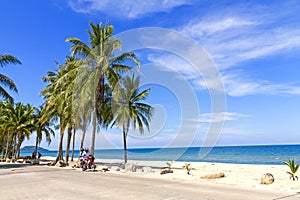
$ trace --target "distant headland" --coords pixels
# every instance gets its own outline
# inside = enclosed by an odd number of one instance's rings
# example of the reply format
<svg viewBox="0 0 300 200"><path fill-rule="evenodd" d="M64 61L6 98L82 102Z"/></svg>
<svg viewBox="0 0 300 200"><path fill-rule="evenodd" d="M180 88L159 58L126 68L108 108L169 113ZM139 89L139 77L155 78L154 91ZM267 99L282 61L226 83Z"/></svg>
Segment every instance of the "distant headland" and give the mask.
<svg viewBox="0 0 300 200"><path fill-rule="evenodd" d="M31 152L30 153L34 151L35 151L35 146L26 146L22 148L21 147L21 151L25 153L27 152ZM47 149L45 149L41 147L38 147L38 151L41 152L51 152Z"/></svg>

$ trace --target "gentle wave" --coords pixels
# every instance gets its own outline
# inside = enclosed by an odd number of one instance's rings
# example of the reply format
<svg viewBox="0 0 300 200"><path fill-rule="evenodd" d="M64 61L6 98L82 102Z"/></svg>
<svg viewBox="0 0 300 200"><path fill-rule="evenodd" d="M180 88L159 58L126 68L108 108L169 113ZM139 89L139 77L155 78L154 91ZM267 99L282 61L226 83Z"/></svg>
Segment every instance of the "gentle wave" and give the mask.
<svg viewBox="0 0 300 200"><path fill-rule="evenodd" d="M130 149L128 151L128 160L140 160L163 161L168 161L172 160L188 162L209 162L226 163L249 164L283 164L283 160L284 161L295 158L295 161L300 161L300 145L263 145L259 146L234 146L218 147L214 147L210 153L204 158L199 156L200 147L179 148L152 148ZM110 149L108 150L95 150L95 157L98 159L123 159L123 149ZM58 151L44 151L46 152L41 152L43 156L47 156L56 157ZM77 158L79 154L79 150L75 150L75 157ZM20 153L25 156L30 155L30 153ZM65 156L65 150L64 153ZM71 157L71 151L70 154Z"/></svg>

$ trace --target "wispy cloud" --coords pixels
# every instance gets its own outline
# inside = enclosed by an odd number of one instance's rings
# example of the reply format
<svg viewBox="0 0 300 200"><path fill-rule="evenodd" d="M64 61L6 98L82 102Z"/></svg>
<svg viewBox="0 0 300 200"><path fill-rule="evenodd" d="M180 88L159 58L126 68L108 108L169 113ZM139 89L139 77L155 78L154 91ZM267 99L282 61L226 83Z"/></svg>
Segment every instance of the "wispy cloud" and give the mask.
<svg viewBox="0 0 300 200"><path fill-rule="evenodd" d="M220 75L222 79L224 85L225 91L227 95L237 97L241 96L262 94L265 95L300 95L300 88L299 83L275 83L265 80L258 80L249 78L249 76L246 78L243 70L238 70L220 69ZM210 87L214 87L214 80L207 79L203 79L201 75L191 64L179 57L171 54L165 54L161 53L159 54L149 54L147 58L149 61L167 67L162 67L161 70L173 70L179 73L186 79L190 81L193 85L195 89L218 89L216 88L208 88L208 84Z"/></svg>
<svg viewBox="0 0 300 200"><path fill-rule="evenodd" d="M300 88L299 84L291 83L287 83L283 84L273 83L269 81L263 80L254 80L243 78L241 74L239 73L232 72L228 73L223 73L222 77L223 81L225 84L226 91L228 95L233 96L242 96L259 94L268 95L300 95Z"/></svg>
<svg viewBox="0 0 300 200"><path fill-rule="evenodd" d="M200 123L216 123L226 121L235 121L245 117L251 117L248 115L238 113L228 112L224 112L220 113L209 113L201 114L199 118L197 119L191 119Z"/></svg>
<svg viewBox="0 0 300 200"><path fill-rule="evenodd" d="M241 62L272 55L296 48L300 48L300 27L298 24L282 25L277 25L271 24L262 22L261 21L256 19L257 16L253 16L251 20L240 17L228 16L229 17L206 21L208 20L205 19L189 24L185 26L179 31L194 38L206 49L220 69L227 68L236 65ZM260 21L260 23L255 22Z"/></svg>
<svg viewBox="0 0 300 200"><path fill-rule="evenodd" d="M191 37L197 41L209 54L218 68L224 84L227 95L234 96L240 96L261 94L272 95L300 95L300 83L275 83L267 80L251 78L251 74L246 74L246 70L242 69L240 64L253 60L289 52L296 49L300 50L300 32L299 15L296 14L300 8L300 4L295 1L275 1L274 4L270 4L238 3L227 6L221 3L220 7L214 5L214 10L210 10L208 15L200 15L193 18L185 25L177 29L182 33ZM161 55L147 57L150 61L168 66L182 74L187 79L192 82L195 87L201 89L212 89L214 80L201 79L197 73L190 64L175 56ZM278 13L278 7L282 9ZM290 81L295 82L295 80Z"/></svg>
<svg viewBox="0 0 300 200"><path fill-rule="evenodd" d="M182 28L181 32L185 33L184 34L192 36L193 38L200 39L203 37L212 35L213 34L231 29L233 29L241 27L249 26L257 24L257 22L255 22L244 19L237 17L226 17L228 18L224 18L216 20L210 21L212 20L202 20L194 22L191 22L187 25Z"/></svg>
<svg viewBox="0 0 300 200"><path fill-rule="evenodd" d="M108 13L112 16L131 18L137 18L151 13L162 12L166 12L170 10L175 7L183 5L189 4L190 0L153 0L149 1L131 0L112 0L114 1L108 0L69 0L68 2L70 6L73 10L77 12L88 13L95 13L97 12Z"/></svg>

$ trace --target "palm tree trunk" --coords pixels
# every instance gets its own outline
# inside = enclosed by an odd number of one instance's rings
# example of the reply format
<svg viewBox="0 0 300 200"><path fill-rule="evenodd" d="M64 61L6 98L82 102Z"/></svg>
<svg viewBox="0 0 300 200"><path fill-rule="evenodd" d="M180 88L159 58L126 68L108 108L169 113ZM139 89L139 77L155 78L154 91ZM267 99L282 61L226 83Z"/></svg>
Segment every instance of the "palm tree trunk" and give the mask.
<svg viewBox="0 0 300 200"><path fill-rule="evenodd" d="M92 133L92 138L91 151L91 155L94 156L95 142L96 127L97 111L97 103L95 103L93 110L94 110L92 123L93 128Z"/></svg>
<svg viewBox="0 0 300 200"><path fill-rule="evenodd" d="M1 156L1 160L5 158L4 157L5 150L6 149L2 148Z"/></svg>
<svg viewBox="0 0 300 200"><path fill-rule="evenodd" d="M100 114L103 110L104 104L104 74L102 70L103 70L101 66L99 66L100 70L99 68L101 74L99 80L98 80L94 98L95 100L94 104L94 108L93 125L92 140L91 155L95 156L94 155L95 147L95 138L96 132L97 114L97 109L99 104L97 103L100 103ZM99 93L100 91L100 95L99 97ZM100 121L99 123L101 123ZM98 102L99 101L101 102Z"/></svg>
<svg viewBox="0 0 300 200"><path fill-rule="evenodd" d="M126 137L126 133L125 124L123 124L123 137L124 151L124 162L126 165L127 161L127 148Z"/></svg>
<svg viewBox="0 0 300 200"><path fill-rule="evenodd" d="M17 148L17 155L16 159L18 159L20 156L20 151L22 136L21 138L21 133L18 133L18 137Z"/></svg>
<svg viewBox="0 0 300 200"><path fill-rule="evenodd" d="M35 155L38 155L38 136L39 134L37 130L36 142L35 147Z"/></svg>
<svg viewBox="0 0 300 200"><path fill-rule="evenodd" d="M73 161L74 155L75 141L76 129L74 126L73 133L72 146L72 154L71 161Z"/></svg>
<svg viewBox="0 0 300 200"><path fill-rule="evenodd" d="M8 154L9 144L9 132L7 132L7 138L6 145L5 158L8 158Z"/></svg>
<svg viewBox="0 0 300 200"><path fill-rule="evenodd" d="M72 126L68 127L68 129L67 141L66 154L66 162L68 165L69 156L70 146L72 135Z"/></svg>
<svg viewBox="0 0 300 200"><path fill-rule="evenodd" d="M100 89L100 80L96 83L98 83L94 94L95 95L94 98L93 116L92 123L93 128L92 133L92 138L91 151L91 155L94 156L95 146L96 130L97 117L97 113L98 101L99 97L98 93Z"/></svg>
<svg viewBox="0 0 300 200"><path fill-rule="evenodd" d="M85 138L86 132L86 128L87 124L85 120L83 123L83 133L81 141L80 150L83 148Z"/></svg>
<svg viewBox="0 0 300 200"><path fill-rule="evenodd" d="M63 160L63 143L64 129L63 124L61 118L60 121L60 139L58 153L56 159L56 164L59 160Z"/></svg>
<svg viewBox="0 0 300 200"><path fill-rule="evenodd" d="M16 134L13 141L12 147L13 151L12 149L12 155L10 156L14 157L12 156L16 157L17 153L17 145L18 147L17 138L17 134Z"/></svg>

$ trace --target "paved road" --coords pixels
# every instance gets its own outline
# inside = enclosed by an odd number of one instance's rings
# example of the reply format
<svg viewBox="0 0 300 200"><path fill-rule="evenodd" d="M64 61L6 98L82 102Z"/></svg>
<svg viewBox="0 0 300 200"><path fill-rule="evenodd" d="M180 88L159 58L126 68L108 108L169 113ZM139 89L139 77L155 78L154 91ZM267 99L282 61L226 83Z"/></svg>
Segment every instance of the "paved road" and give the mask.
<svg viewBox="0 0 300 200"><path fill-rule="evenodd" d="M19 167L14 169L8 168L4 169L0 167L0 200L17 199L50 200L63 199L83 199L120 200L145 200L179 200L186 199L191 200L220 199L224 200L228 199L232 200L237 199L241 200L253 199L257 200L262 199L281 199L285 200L300 199L300 194L267 193L262 191L250 190L244 190L238 189L232 186L216 185L207 183L201 184L182 183L182 182L158 179L154 179L139 177L134 177L126 175L119 175L101 172L83 172L76 170L59 169L54 167L19 165Z"/></svg>

